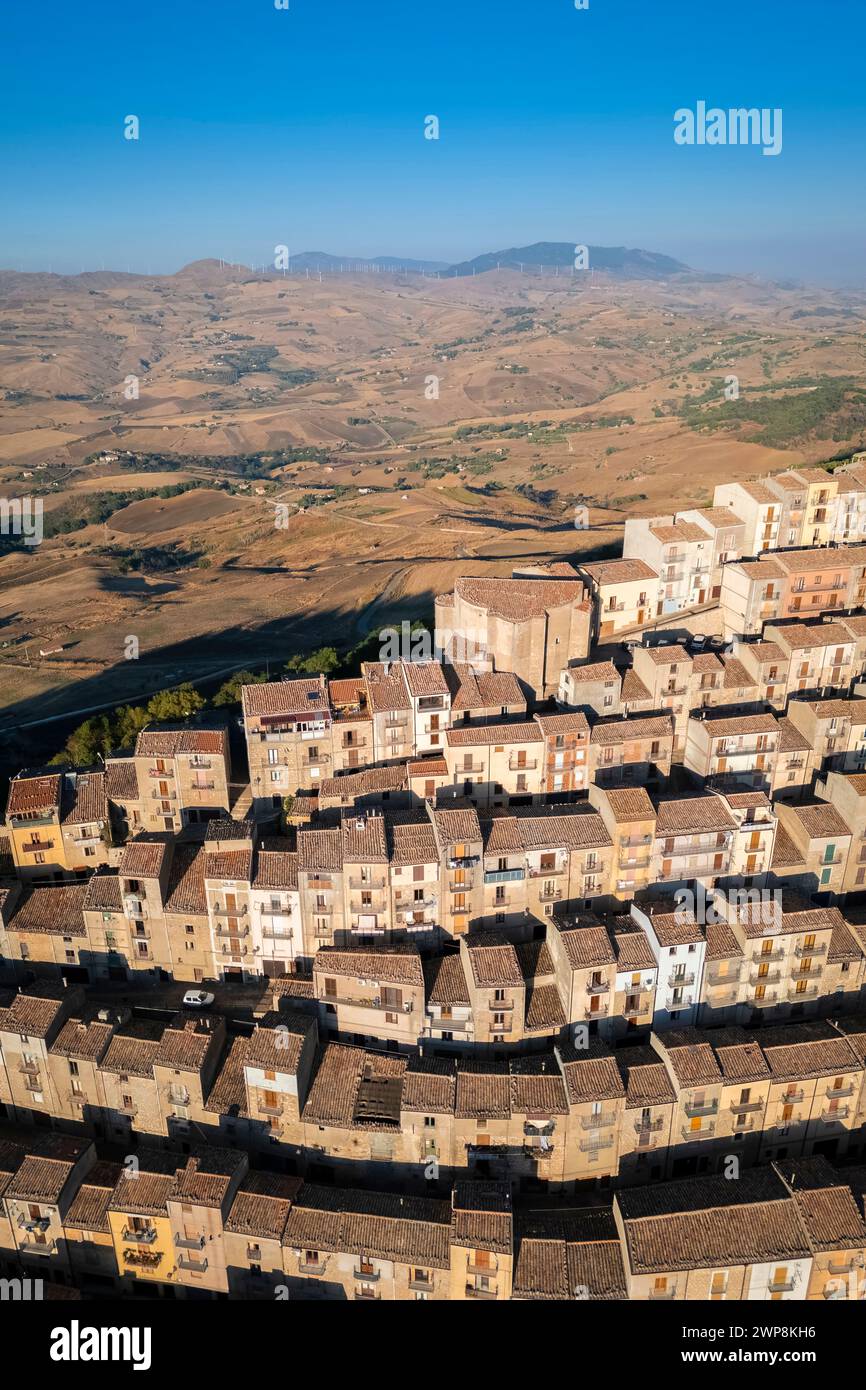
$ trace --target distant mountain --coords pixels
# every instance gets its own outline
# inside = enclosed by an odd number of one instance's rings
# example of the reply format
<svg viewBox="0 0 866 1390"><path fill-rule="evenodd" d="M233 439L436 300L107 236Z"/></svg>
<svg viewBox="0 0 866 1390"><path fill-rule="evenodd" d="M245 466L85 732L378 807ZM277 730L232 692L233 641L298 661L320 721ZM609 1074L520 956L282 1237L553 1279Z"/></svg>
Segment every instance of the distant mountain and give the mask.
<svg viewBox="0 0 866 1390"><path fill-rule="evenodd" d="M448 262L422 260L398 256L379 256L372 258L357 257L348 255L343 256L317 251L305 251L291 256L290 263L292 271L302 269L339 271L342 266L343 272L355 271L384 272L406 271L417 273L447 270Z"/></svg>
<svg viewBox="0 0 866 1390"><path fill-rule="evenodd" d="M571 269L575 258L575 242L539 242L531 245L482 254L473 259L450 266L443 274L447 277L473 275L500 268L523 269L530 272L555 267ZM606 271L624 278L662 279L690 270L685 264L660 253L622 247L589 246L589 269Z"/></svg>

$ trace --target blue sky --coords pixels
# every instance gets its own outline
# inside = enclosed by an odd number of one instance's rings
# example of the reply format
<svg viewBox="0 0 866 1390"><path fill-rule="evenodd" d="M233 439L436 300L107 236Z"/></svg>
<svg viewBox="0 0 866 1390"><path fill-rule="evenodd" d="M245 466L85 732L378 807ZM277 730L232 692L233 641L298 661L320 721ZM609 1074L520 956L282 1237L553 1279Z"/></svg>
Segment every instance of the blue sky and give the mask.
<svg viewBox="0 0 866 1390"><path fill-rule="evenodd" d="M272 258L275 244L359 255L390 254L452 260L541 239L639 246L672 254L699 268L799 277L820 283L866 283L866 98L861 73L866 21L861 0L687 0L591 0L588 11L576 11L572 0L371 0L292 0L286 13L267 0L150 0L146 3L44 0L7 9L0 59L0 159L2 163L0 266L65 270L105 267L171 272L193 258L219 255L256 264ZM710 105L783 108L783 151L774 159L751 147L680 147L673 142L673 112L703 99ZM423 117L434 113L442 123L438 142L423 139ZM140 117L140 141L123 140L123 118Z"/></svg>

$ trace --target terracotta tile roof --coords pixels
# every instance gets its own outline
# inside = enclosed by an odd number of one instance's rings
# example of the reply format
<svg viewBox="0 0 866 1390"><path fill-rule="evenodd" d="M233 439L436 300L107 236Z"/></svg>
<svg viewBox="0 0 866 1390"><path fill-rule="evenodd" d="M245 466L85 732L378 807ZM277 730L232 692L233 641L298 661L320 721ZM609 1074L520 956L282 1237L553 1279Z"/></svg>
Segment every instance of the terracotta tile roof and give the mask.
<svg viewBox="0 0 866 1390"><path fill-rule="evenodd" d="M116 872L98 872L92 875L86 886L83 906L84 910L118 912L122 912L122 898L119 878Z"/></svg>
<svg viewBox="0 0 866 1390"><path fill-rule="evenodd" d="M552 976L554 972L554 965L548 946L544 940L533 940L515 945L521 970L525 979L529 980L537 977Z"/></svg>
<svg viewBox="0 0 866 1390"><path fill-rule="evenodd" d="M140 1078L152 1078L154 1059L159 1051L164 1025L160 1023L137 1019L121 1028L112 1039L100 1065L102 1071L133 1075Z"/></svg>
<svg viewBox="0 0 866 1390"><path fill-rule="evenodd" d="M730 1084L754 1083L770 1079L770 1072L758 1041L737 1028L722 1030L722 1041L715 1043L716 1058L725 1083Z"/></svg>
<svg viewBox="0 0 866 1390"><path fill-rule="evenodd" d="M741 661L732 656L723 655L722 659L725 670L723 685L725 689L735 689L740 690L755 687L755 681Z"/></svg>
<svg viewBox="0 0 866 1390"><path fill-rule="evenodd" d="M524 981L514 946L501 935L491 932L480 932L466 938L466 952L475 985L479 988L506 987L523 987Z"/></svg>
<svg viewBox="0 0 866 1390"><path fill-rule="evenodd" d="M212 1087L206 1099L204 1108L211 1114L218 1116L237 1117L246 1114L246 1092L244 1066L250 1040L244 1036L232 1040L228 1053L214 1078Z"/></svg>
<svg viewBox="0 0 866 1390"><path fill-rule="evenodd" d="M423 974L419 952L414 945L396 943L386 946L320 947L313 960L313 975L334 975L350 978L360 978L388 983L423 986Z"/></svg>
<svg viewBox="0 0 866 1390"><path fill-rule="evenodd" d="M450 695L450 690L445 678L441 664L437 661L421 662L408 661L403 663L403 672L410 695L416 697L443 695Z"/></svg>
<svg viewBox="0 0 866 1390"><path fill-rule="evenodd" d="M260 1171L249 1171L236 1193L224 1225L225 1232L281 1241L292 1202L302 1185L302 1179L294 1176Z"/></svg>
<svg viewBox="0 0 866 1390"><path fill-rule="evenodd" d="M401 666L398 662L388 669L383 663L364 662L361 666L366 679L371 709L376 713L386 713L392 711L407 711L411 709L411 704L402 673Z"/></svg>
<svg viewBox="0 0 866 1390"><path fill-rule="evenodd" d="M204 882L221 881L230 881L238 883L249 883L251 875L253 851L249 846L240 849L228 851L205 851L204 860Z"/></svg>
<svg viewBox="0 0 866 1390"><path fill-rule="evenodd" d="M458 1058L457 1065L455 1108L455 1117L467 1119L509 1119L511 1115L511 1079L504 1063L496 1067L496 1062Z"/></svg>
<svg viewBox="0 0 866 1390"><path fill-rule="evenodd" d="M670 715L662 716L617 719L606 723L600 723L593 726L591 734L591 744L612 745L640 740L661 740L673 738L673 722Z"/></svg>
<svg viewBox="0 0 866 1390"><path fill-rule="evenodd" d="M108 1234L110 1230L108 1211L113 1192L122 1171L121 1163L102 1160L96 1162L89 1170L85 1179L72 1201L65 1216L64 1225L77 1230Z"/></svg>
<svg viewBox="0 0 866 1390"><path fill-rule="evenodd" d="M853 725L866 724L866 699L850 698L852 699L832 699L807 702L808 706L817 716L819 720L828 719L850 719Z"/></svg>
<svg viewBox="0 0 866 1390"><path fill-rule="evenodd" d="M181 1165L176 1168L174 1185L167 1199L186 1205L220 1208L233 1184L247 1165L246 1155L239 1151L209 1147L200 1153L176 1160Z"/></svg>
<svg viewBox="0 0 866 1390"><path fill-rule="evenodd" d="M661 946L666 947L696 943L702 939L705 929L698 924L693 912L684 909L673 912L662 910L662 903L648 903L640 907L649 920L652 930Z"/></svg>
<svg viewBox="0 0 866 1390"><path fill-rule="evenodd" d="M130 840L123 849L118 868L119 875L124 878L158 878L168 851L168 844L163 840L141 839Z"/></svg>
<svg viewBox="0 0 866 1390"><path fill-rule="evenodd" d="M654 1042L660 1052L665 1053L679 1085L684 1089L700 1088L719 1084L722 1079L722 1074L712 1047L704 1034L693 1028L666 1031L660 1035L654 1035Z"/></svg>
<svg viewBox="0 0 866 1390"><path fill-rule="evenodd" d="M759 641L741 644L740 651L754 657L759 664L777 664L784 661L784 654L782 650L775 642L767 640Z"/></svg>
<svg viewBox="0 0 866 1390"><path fill-rule="evenodd" d="M424 962L425 992L428 1005L458 1005L469 1006L470 1000L461 957L458 953L443 955Z"/></svg>
<svg viewBox="0 0 866 1390"><path fill-rule="evenodd" d="M101 772L79 773L74 779L68 777L64 777L62 825L96 824L108 821L108 801L106 791L106 774Z"/></svg>
<svg viewBox="0 0 866 1390"><path fill-rule="evenodd" d="M205 887L205 867L207 856L203 846L178 843L174 849L165 900L165 911L170 914L203 916L207 914L207 897Z"/></svg>
<svg viewBox="0 0 866 1390"><path fill-rule="evenodd" d="M452 1211L451 1240L454 1245L506 1254L511 1253L513 1246L513 1220L508 1190L502 1185L477 1181L457 1182L452 1190Z"/></svg>
<svg viewBox="0 0 866 1390"><path fill-rule="evenodd" d="M79 1059L99 1062L107 1049L114 1031L114 1023L100 1020L96 1009L91 1009L87 1016L68 1019L48 1049L51 1054L73 1059Z"/></svg>
<svg viewBox="0 0 866 1390"><path fill-rule="evenodd" d="M511 853L520 853L523 849L523 841L518 820L514 815L500 815L489 821L483 821L484 845L485 856L504 855Z"/></svg>
<svg viewBox="0 0 866 1390"><path fill-rule="evenodd" d="M655 809L645 789L637 786L637 788L615 788L605 789L604 795L610 808L616 823L626 823L634 821L655 821L656 814Z"/></svg>
<svg viewBox="0 0 866 1390"><path fill-rule="evenodd" d="M583 603L585 599L585 586L581 580L533 579L489 579L465 577L456 579L455 592L462 601L509 621L522 622L541 616L558 607Z"/></svg>
<svg viewBox="0 0 866 1390"><path fill-rule="evenodd" d="M363 1255L419 1267L450 1269L449 1234L451 1212L447 1202L426 1198L317 1186L304 1182L290 1209L283 1238L285 1247Z"/></svg>
<svg viewBox="0 0 866 1390"><path fill-rule="evenodd" d="M648 657L653 664L657 666L692 663L692 657L682 645L676 644L648 646L641 649Z"/></svg>
<svg viewBox="0 0 866 1390"><path fill-rule="evenodd" d="M408 762L406 766L406 770L409 778L431 778L447 776L448 771L445 759L439 756L430 756Z"/></svg>
<svg viewBox="0 0 866 1390"><path fill-rule="evenodd" d="M252 884L257 889L268 889L288 891L296 890L298 885L298 854L285 849L275 850L262 848L257 852Z"/></svg>
<svg viewBox="0 0 866 1390"><path fill-rule="evenodd" d="M218 755L223 753L226 735L224 730L202 728L196 729L184 727L175 729L146 729L139 733L135 747L136 757L171 757L184 754L211 754Z"/></svg>
<svg viewBox="0 0 866 1390"><path fill-rule="evenodd" d="M494 724L449 729L446 733L446 744L451 747L507 745L517 743L539 743L544 740L538 725L534 723Z"/></svg>
<svg viewBox="0 0 866 1390"><path fill-rule="evenodd" d="M803 752L812 752L812 746L809 740L787 716L781 716L778 722L779 736L778 749L780 753Z"/></svg>
<svg viewBox="0 0 866 1390"><path fill-rule="evenodd" d="M565 847L574 850L611 847L612 841L601 815L582 806L566 807L546 808L542 815L538 815L538 808L526 808L527 814L520 813L516 816L522 844L525 850Z"/></svg>
<svg viewBox="0 0 866 1390"><path fill-rule="evenodd" d="M567 668L567 673L573 683L579 685L602 682L606 684L618 684L620 680L620 674L613 662L609 661L590 662L572 665Z"/></svg>
<svg viewBox="0 0 866 1390"><path fill-rule="evenodd" d="M410 820L399 822L389 819L386 823L390 845L390 860L395 866L416 865L438 865L439 853L432 825L427 819Z"/></svg>
<svg viewBox="0 0 866 1390"><path fill-rule="evenodd" d="M658 523L649 527L649 532L664 544L681 541L687 543L705 541L710 538L710 533L694 523L681 521L673 524Z"/></svg>
<svg viewBox="0 0 866 1390"><path fill-rule="evenodd" d="M695 653L692 662L693 674L703 675L702 674L723 672L724 668L723 664L717 655L711 652Z"/></svg>
<svg viewBox="0 0 866 1390"><path fill-rule="evenodd" d="M450 809L431 808L431 817L441 843L446 848L456 844L480 841L482 837L477 813L473 808Z"/></svg>
<svg viewBox="0 0 866 1390"><path fill-rule="evenodd" d="M745 525L744 521L735 514L727 507L719 506L698 509L698 514L714 527L720 528Z"/></svg>
<svg viewBox="0 0 866 1390"><path fill-rule="evenodd" d="M267 715L295 715L319 718L329 714L328 700L323 681L314 676L305 679L256 684L242 687L242 704L245 717Z"/></svg>
<svg viewBox="0 0 866 1390"><path fill-rule="evenodd" d="M342 837L339 829L308 829L301 827L298 832L297 839L299 872L313 873L337 871L342 870Z"/></svg>
<svg viewBox="0 0 866 1390"><path fill-rule="evenodd" d="M591 1040L587 1050L577 1051L569 1044L561 1044L558 1048L570 1102L575 1105L610 1099L624 1098L625 1090L613 1053L604 1045Z"/></svg>
<svg viewBox="0 0 866 1390"><path fill-rule="evenodd" d="M0 1008L0 1033L46 1038L58 1017L63 1017L67 1003L61 996L61 989L57 989L56 996L47 990L43 993L31 986L27 991L14 996L7 1007Z"/></svg>
<svg viewBox="0 0 866 1390"><path fill-rule="evenodd" d="M774 715L769 713L759 714L743 714L732 717L725 714L715 714L706 712L696 722L705 726L711 738L743 735L766 732L774 732L777 728L777 721Z"/></svg>
<svg viewBox="0 0 866 1390"><path fill-rule="evenodd" d="M59 810L61 796L62 776L58 773L30 776L22 774L10 781L7 805L7 817Z"/></svg>
<svg viewBox="0 0 866 1390"><path fill-rule="evenodd" d="M9 924L9 929L16 932L81 937L88 935L83 915L86 886L83 882L59 886L38 886L25 890L15 908Z"/></svg>
<svg viewBox="0 0 866 1390"><path fill-rule="evenodd" d="M244 1058L245 1066L294 1074L298 1068L305 1042L315 1031L315 1020L310 1016L296 1011L270 1012L257 1023L255 1030L249 1039Z"/></svg>
<svg viewBox="0 0 866 1390"><path fill-rule="evenodd" d="M590 575L595 582L601 586L645 580L659 579L658 572L640 558L620 558L603 561L586 562L580 566L581 572Z"/></svg>
<svg viewBox="0 0 866 1390"><path fill-rule="evenodd" d="M167 1203L177 1180L176 1166L179 1156L165 1151L138 1148L136 1152L139 1164L134 1181L130 1179L126 1170L122 1170L108 1206L109 1211L133 1215L154 1216L168 1216Z"/></svg>
<svg viewBox="0 0 866 1390"><path fill-rule="evenodd" d="M453 1114L455 1109L456 1087L456 1067L453 1059L429 1057L409 1057L404 1075L402 1097L402 1112L426 1114Z"/></svg>
<svg viewBox="0 0 866 1390"><path fill-rule="evenodd" d="M792 1025L761 1029L760 1042L764 1055L774 1081L803 1080L858 1071L861 1064L854 1049L829 1024L822 1021L809 1021Z"/></svg>
<svg viewBox="0 0 866 1390"><path fill-rule="evenodd" d="M706 923L705 931L707 946L705 957L707 961L715 961L727 959L742 959L743 951L737 938L730 925L725 921L715 922Z"/></svg>
<svg viewBox="0 0 866 1390"><path fill-rule="evenodd" d="M606 928L599 922L590 917L582 919L569 916L562 920L555 920L554 924L559 933L560 939L571 967L575 970L583 970L616 963L614 951Z"/></svg>
<svg viewBox="0 0 866 1390"><path fill-rule="evenodd" d="M809 839L838 838L846 839L852 837L852 829L834 806L828 803L820 803L813 805L792 805L790 811L792 818L798 822Z"/></svg>
<svg viewBox="0 0 866 1390"><path fill-rule="evenodd" d="M550 984L527 985L525 1009L524 1028L526 1032L558 1030L566 1026L567 1019L557 986L551 982Z"/></svg>
<svg viewBox="0 0 866 1390"><path fill-rule="evenodd" d="M650 691L633 670L629 669L622 675L621 698L624 703L628 704L651 701L652 696Z"/></svg>
<svg viewBox="0 0 866 1390"><path fill-rule="evenodd" d="M321 779L319 794L322 800L339 799L345 805L354 804L359 798L386 791L400 791L408 788L408 775L406 765L401 764L392 766L367 768L354 772L343 772L331 778Z"/></svg>
<svg viewBox="0 0 866 1390"><path fill-rule="evenodd" d="M799 650L850 644L854 640L841 623L832 621L813 625L802 623L795 623L788 625L773 625L773 639L778 643L787 646L789 650Z"/></svg>
<svg viewBox="0 0 866 1390"><path fill-rule="evenodd" d="M199 1072L213 1044L215 1035L212 1018L206 1015L191 1017L180 1013L165 1029L152 1060L153 1065L172 1069Z"/></svg>
<svg viewBox="0 0 866 1390"><path fill-rule="evenodd" d="M672 1086L665 1067L659 1055L649 1046L620 1049L615 1056L625 1088L626 1096L626 1108L636 1108L641 1109L659 1105L674 1105L677 1096Z"/></svg>
<svg viewBox="0 0 866 1390"><path fill-rule="evenodd" d="M718 1176L659 1184L616 1193L623 1214L628 1257L634 1273L743 1266L806 1258L810 1253L796 1207L776 1174L755 1168L742 1173L737 1184Z"/></svg>
<svg viewBox="0 0 866 1390"><path fill-rule="evenodd" d="M66 1159L35 1155L28 1155L13 1176L5 1192L5 1199L56 1204L73 1170L78 1155L73 1155Z"/></svg>
<svg viewBox="0 0 866 1390"><path fill-rule="evenodd" d="M341 825L341 854L343 864L387 863L388 857L384 820L382 815L364 814L344 816Z"/></svg>
<svg viewBox="0 0 866 1390"><path fill-rule="evenodd" d="M139 796L139 791L136 767L134 761L130 759L106 760L106 791L110 800L121 803L137 800Z"/></svg>
<svg viewBox="0 0 866 1390"><path fill-rule="evenodd" d="M555 1054L543 1056L512 1057L509 1061L511 1109L512 1115L540 1118L569 1114L569 1107L564 1079L559 1069Z"/></svg>
<svg viewBox="0 0 866 1390"><path fill-rule="evenodd" d="M719 796L698 796L690 798L663 800L658 805L656 832L657 836L672 836L735 829L737 824Z"/></svg>
<svg viewBox="0 0 866 1390"><path fill-rule="evenodd" d="M535 721L547 738L560 734L575 734L581 737L587 736L589 732L589 723L583 712L575 711L570 713L551 715L535 714Z"/></svg>
<svg viewBox="0 0 866 1390"><path fill-rule="evenodd" d="M515 706L526 707L526 700L516 676L510 672L474 672L470 666L456 662L453 667L446 668L446 676L450 679L453 689L451 707L454 712Z"/></svg>
<svg viewBox="0 0 866 1390"><path fill-rule="evenodd" d="M612 940L618 972L655 970L658 966L645 934L637 925L626 919L612 931Z"/></svg>

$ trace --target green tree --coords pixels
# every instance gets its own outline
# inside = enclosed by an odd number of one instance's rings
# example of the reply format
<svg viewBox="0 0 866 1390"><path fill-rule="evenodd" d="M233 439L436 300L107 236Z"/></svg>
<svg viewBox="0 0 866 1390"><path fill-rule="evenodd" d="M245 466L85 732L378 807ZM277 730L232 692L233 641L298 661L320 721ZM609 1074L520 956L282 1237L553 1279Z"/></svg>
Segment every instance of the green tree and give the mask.
<svg viewBox="0 0 866 1390"><path fill-rule="evenodd" d="M123 705L116 710L113 727L113 748L118 749L125 749L134 745L137 735L150 721L147 709L143 706Z"/></svg>
<svg viewBox="0 0 866 1390"><path fill-rule="evenodd" d="M214 696L212 703L216 707L240 705L241 700L241 686L267 682L267 678L263 673L255 674L249 671L241 671L232 675L219 689Z"/></svg>
<svg viewBox="0 0 866 1390"><path fill-rule="evenodd" d="M68 761L77 766L87 766L97 761L100 755L110 754L112 747L112 736L108 716L98 715L90 718L76 728L68 738L64 751L54 761Z"/></svg>
<svg viewBox="0 0 866 1390"><path fill-rule="evenodd" d="M296 654L286 662L285 669L289 672L295 672L303 674L320 674L329 675L339 667L340 659L336 649L332 647L322 647L309 654Z"/></svg>
<svg viewBox="0 0 866 1390"><path fill-rule="evenodd" d="M188 718L205 707L205 698L187 681L176 689L159 692L150 699L147 706L147 715L154 723Z"/></svg>

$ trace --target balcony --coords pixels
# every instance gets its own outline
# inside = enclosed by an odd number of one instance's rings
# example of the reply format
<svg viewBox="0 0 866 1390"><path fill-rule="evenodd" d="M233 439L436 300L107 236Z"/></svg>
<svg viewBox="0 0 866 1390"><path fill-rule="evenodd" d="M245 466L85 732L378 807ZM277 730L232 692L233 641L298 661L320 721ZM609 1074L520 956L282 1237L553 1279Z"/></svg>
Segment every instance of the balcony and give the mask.
<svg viewBox="0 0 866 1390"><path fill-rule="evenodd" d="M495 1301L498 1296L496 1290L492 1289L486 1289L471 1285L467 1285L465 1291L466 1299Z"/></svg>
<svg viewBox="0 0 866 1390"><path fill-rule="evenodd" d="M38 1077L40 1069L40 1064L34 1061L32 1062L23 1062L19 1063L17 1068L18 1072L28 1076Z"/></svg>
<svg viewBox="0 0 866 1390"><path fill-rule="evenodd" d="M162 791L157 790L151 792L151 800L163 802L161 801L177 802L177 793L173 790Z"/></svg>
<svg viewBox="0 0 866 1390"><path fill-rule="evenodd" d="M603 1001L598 1007L594 1009L587 1007L584 1011L584 1018L588 1020L603 1018L607 1016L609 1012L609 1001Z"/></svg>
<svg viewBox="0 0 866 1390"><path fill-rule="evenodd" d="M350 877L348 881L350 889L357 890L382 891L386 887L386 882L384 877L369 879L355 877L355 878Z"/></svg>
<svg viewBox="0 0 866 1390"><path fill-rule="evenodd" d="M819 988L817 984L808 986L804 991L794 986L789 987L788 994L788 999L792 1002L800 1002L818 997L819 992Z"/></svg>
<svg viewBox="0 0 866 1390"><path fill-rule="evenodd" d="M580 1116L580 1124L582 1129L588 1130L611 1126L617 1122L617 1114L614 1110L607 1112L600 1112L585 1116Z"/></svg>
<svg viewBox="0 0 866 1390"><path fill-rule="evenodd" d="M54 840L48 840L44 841L33 840L22 843L21 848L25 853L34 853L42 851L53 850L54 846Z"/></svg>
<svg viewBox="0 0 866 1390"><path fill-rule="evenodd" d="M518 772L523 771L535 770L538 765L537 759L531 759L521 760L518 758L510 757L508 763L509 770Z"/></svg>
<svg viewBox="0 0 866 1390"><path fill-rule="evenodd" d="M688 1102L684 1104L684 1112L690 1118L714 1116L718 1114L718 1100L698 1103Z"/></svg>
<svg viewBox="0 0 866 1390"><path fill-rule="evenodd" d="M422 1292L429 1292L433 1290L434 1284L432 1279L411 1279L408 1283L408 1287L411 1291Z"/></svg>
<svg viewBox="0 0 866 1390"><path fill-rule="evenodd" d="M542 902L556 901L562 899L563 893L561 888L549 888L545 887L539 891L538 898Z"/></svg>
<svg viewBox="0 0 866 1390"><path fill-rule="evenodd" d="M38 1241L34 1239L24 1238L18 1242L18 1248L20 1252L29 1255L33 1255L46 1257L55 1254L58 1248L56 1239L52 1239L44 1241Z"/></svg>
<svg viewBox="0 0 866 1390"><path fill-rule="evenodd" d="M832 1124L847 1119L850 1113L850 1107L846 1105L832 1109L828 1107L824 1108L821 1112L820 1117L821 1122L825 1124Z"/></svg>
<svg viewBox="0 0 866 1390"><path fill-rule="evenodd" d="M490 1011L496 1013L510 1011L514 1010L514 1001L510 999L499 999L495 998L488 1001L488 1007Z"/></svg>
<svg viewBox="0 0 866 1390"><path fill-rule="evenodd" d="M186 1256L180 1255L177 1260L177 1265L180 1269L200 1274L206 1272L208 1268L208 1259L205 1257L197 1258L193 1256Z"/></svg>
<svg viewBox="0 0 866 1390"><path fill-rule="evenodd" d="M658 1118L647 1120L639 1119L634 1121L634 1128L639 1133L654 1133L662 1130L664 1122L663 1116Z"/></svg>
<svg viewBox="0 0 866 1390"><path fill-rule="evenodd" d="M754 968L750 971L749 980L749 984L753 986L757 984L777 984L781 979L781 973L779 969L769 970L763 974L759 974L760 966L756 969Z"/></svg>
<svg viewBox="0 0 866 1390"><path fill-rule="evenodd" d="M193 1237L184 1237L176 1233L174 1239L175 1244L179 1249L190 1250L199 1250L203 1249L205 1240L204 1235Z"/></svg>
<svg viewBox="0 0 866 1390"><path fill-rule="evenodd" d="M610 988L610 981L601 981L599 982L588 982L586 985L586 993L590 995L600 995L608 992Z"/></svg>
<svg viewBox="0 0 866 1390"><path fill-rule="evenodd" d="M507 882L520 881L524 880L525 876L525 870L521 868L512 869L489 871L485 871L484 876L484 881L485 885L492 884L502 884Z"/></svg>
<svg viewBox="0 0 866 1390"><path fill-rule="evenodd" d="M627 1019L635 1019L650 1013L649 1005L645 1004L630 1005L626 1004L622 1010L623 1017Z"/></svg>
<svg viewBox="0 0 866 1390"><path fill-rule="evenodd" d="M756 994L746 1001L754 1008L771 1007L775 1005L777 998L777 994L775 990L770 990L759 996Z"/></svg>
<svg viewBox="0 0 866 1390"><path fill-rule="evenodd" d="M414 1001L405 1001L401 1003L387 1003L379 996L369 999L333 996L326 995L322 997L321 1002L353 1008L390 1012L395 1012L408 1014L414 1011Z"/></svg>
<svg viewBox="0 0 866 1390"><path fill-rule="evenodd" d="M245 924L240 926L231 927L227 925L218 925L214 926L213 930L215 937L226 937L236 939L241 939L249 936L249 926Z"/></svg>
<svg viewBox="0 0 866 1390"><path fill-rule="evenodd" d="M174 778L175 774L173 768L151 768L147 770L149 778L162 779Z"/></svg>
<svg viewBox="0 0 866 1390"><path fill-rule="evenodd" d="M582 1152L595 1153L613 1147L615 1138L611 1135L600 1135L579 1141L579 1147Z"/></svg>
<svg viewBox="0 0 866 1390"><path fill-rule="evenodd" d="M353 1271L353 1278L360 1281L369 1282L378 1282L380 1278L380 1272L371 1267L368 1269L357 1267Z"/></svg>
<svg viewBox="0 0 866 1390"><path fill-rule="evenodd" d="M456 780L469 775L481 773L485 771L485 765L483 761L476 759L464 760L460 765L455 767L454 772Z"/></svg>
<svg viewBox="0 0 866 1390"><path fill-rule="evenodd" d="M648 1295L649 1301L668 1300L673 1300L676 1296L676 1286L662 1289L651 1289Z"/></svg>
<svg viewBox="0 0 866 1390"><path fill-rule="evenodd" d="M278 1103L272 1104L259 1101L258 1108L260 1113L268 1116L277 1117L283 1114L284 1108L283 1103Z"/></svg>
<svg viewBox="0 0 866 1390"><path fill-rule="evenodd" d="M216 916L242 917L248 915L248 906L244 904L233 907L222 906L216 903L211 903L210 906L211 913Z"/></svg>
<svg viewBox="0 0 866 1390"><path fill-rule="evenodd" d="M695 981L694 971L680 974L678 973L671 974L668 978L667 983L669 988L687 988L693 986Z"/></svg>
<svg viewBox="0 0 866 1390"><path fill-rule="evenodd" d="M122 1240L126 1243L131 1243L137 1245L147 1245L151 1244L155 1241L157 1234L157 1230L154 1226L142 1229L136 1229L125 1227L122 1231Z"/></svg>
<svg viewBox="0 0 866 1390"><path fill-rule="evenodd" d="M189 795L202 792L210 792L215 790L215 781L198 781L190 785L187 790Z"/></svg>
<svg viewBox="0 0 866 1390"><path fill-rule="evenodd" d="M804 957L808 958L820 956L824 956L827 951L827 944L825 943L819 945L815 944L811 946L801 945L797 945L794 950L794 954L798 957Z"/></svg>
<svg viewBox="0 0 866 1390"><path fill-rule="evenodd" d="M815 979L820 978L823 972L823 966L820 965L792 970L790 979L794 982L801 980Z"/></svg>
<svg viewBox="0 0 866 1390"><path fill-rule="evenodd" d="M687 1142L691 1142L700 1141L706 1138L714 1136L716 1127L714 1122L708 1125L694 1130L687 1126L682 1126L680 1129L681 1136Z"/></svg>
<svg viewBox="0 0 866 1390"><path fill-rule="evenodd" d="M803 1102L804 1098L804 1090L802 1088L795 1090L789 1090L777 1099L779 1104L799 1104Z"/></svg>
<svg viewBox="0 0 866 1390"><path fill-rule="evenodd" d="M745 1114L756 1113L763 1110L765 1102L761 1100L756 1101L742 1102L730 1101L729 1109L735 1114Z"/></svg>
<svg viewBox="0 0 866 1390"><path fill-rule="evenodd" d="M355 1291L352 1298L356 1301L379 1301L382 1295L377 1291Z"/></svg>
<svg viewBox="0 0 866 1390"><path fill-rule="evenodd" d="M530 867L527 875L531 878L548 878L560 876L566 872L566 863L558 863L549 867Z"/></svg>
<svg viewBox="0 0 866 1390"><path fill-rule="evenodd" d="M793 1291L799 1281L799 1270L784 1280L775 1280L771 1277L767 1283L767 1288L769 1292L773 1294L790 1292Z"/></svg>
<svg viewBox="0 0 866 1390"><path fill-rule="evenodd" d="M828 1099L844 1098L852 1096L855 1088L853 1082L848 1082L842 1086L830 1088L825 1092L825 1097Z"/></svg>
<svg viewBox="0 0 866 1390"><path fill-rule="evenodd" d="M323 1261L308 1262L301 1260L298 1267L300 1273L311 1276L319 1275L323 1273L327 1263Z"/></svg>

